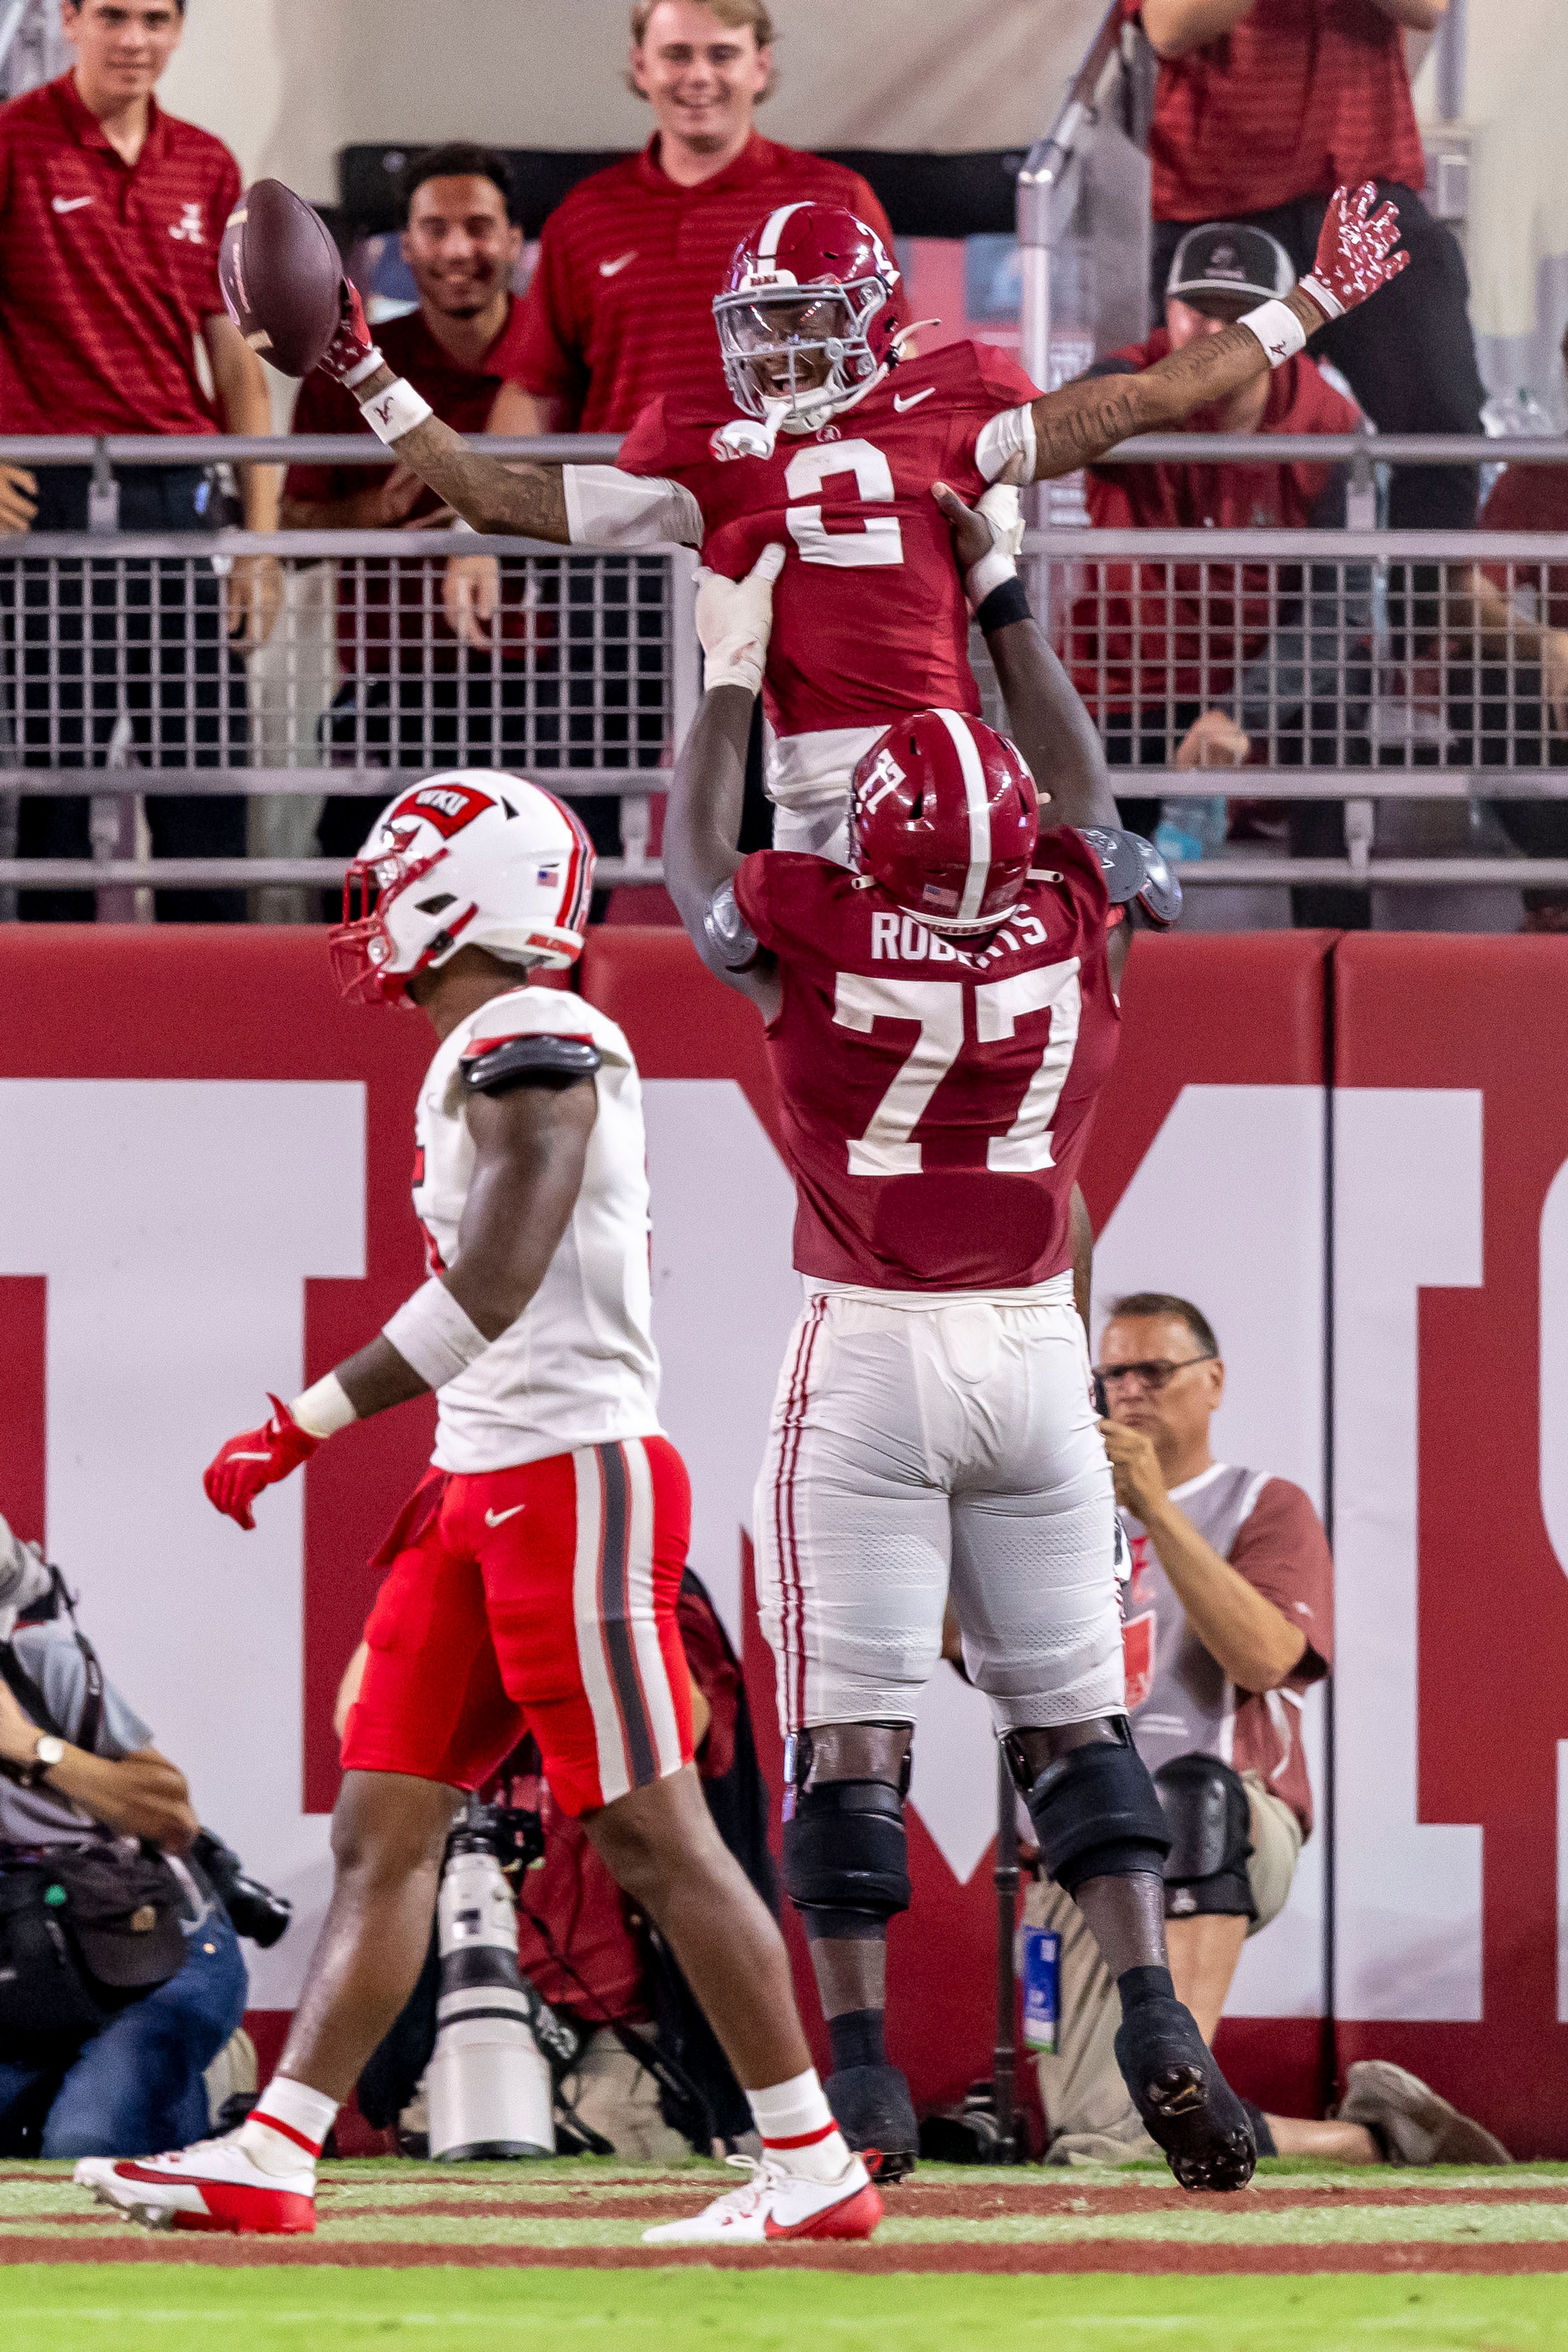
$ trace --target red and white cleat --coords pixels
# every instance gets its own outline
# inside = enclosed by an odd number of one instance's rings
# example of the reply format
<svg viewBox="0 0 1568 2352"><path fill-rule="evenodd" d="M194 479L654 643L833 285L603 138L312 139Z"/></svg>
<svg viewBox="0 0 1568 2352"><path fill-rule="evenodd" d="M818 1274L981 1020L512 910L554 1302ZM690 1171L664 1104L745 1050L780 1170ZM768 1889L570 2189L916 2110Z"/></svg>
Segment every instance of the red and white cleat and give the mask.
<svg viewBox="0 0 1568 2352"><path fill-rule="evenodd" d="M262 2235L308 2234L315 2231L314 2167L308 2162L283 2174L269 2173L256 2164L233 2136L195 2144L183 2151L133 2159L82 2158L76 2167L73 2181L132 2221L152 2227Z"/></svg>
<svg viewBox="0 0 1568 2352"><path fill-rule="evenodd" d="M811 2239L867 2240L872 2235L884 2211L882 2200L863 2163L856 2156L837 2180L823 2184L789 2172L773 2161L734 2157L729 2162L751 2167L752 2177L746 2185L720 2196L696 2215L645 2231L642 2242L647 2244L746 2244Z"/></svg>

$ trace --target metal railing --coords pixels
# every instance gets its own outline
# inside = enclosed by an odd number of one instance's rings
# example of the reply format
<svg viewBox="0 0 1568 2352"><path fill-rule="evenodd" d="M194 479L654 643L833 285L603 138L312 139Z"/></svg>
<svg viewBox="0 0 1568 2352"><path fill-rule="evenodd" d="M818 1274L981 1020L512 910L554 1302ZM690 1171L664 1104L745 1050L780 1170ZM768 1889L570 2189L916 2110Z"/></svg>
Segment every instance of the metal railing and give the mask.
<svg viewBox="0 0 1568 2352"><path fill-rule="evenodd" d="M32 535L0 540L0 889L94 887L103 914L130 915L149 887L322 887L341 877L342 863L305 854L313 820L289 816L301 794L381 799L418 774L463 764L515 767L569 797L612 795L621 803L622 856L601 861L605 882L658 881L650 812L694 710L699 687L689 550L595 551L436 530L249 533ZM1568 883L1568 858L1378 855L1402 845L1397 803L1489 808L1568 799L1568 736L1542 682L1538 624L1568 617L1568 540L1549 536L1269 530L1098 532L1079 528L1029 535L1035 602L1105 739L1118 792L1149 801L1219 794L1261 803L1345 803L1344 857L1213 856L1184 867L1191 883L1550 884ZM257 829L249 859L152 859L137 854L139 814L148 795L237 794L279 813ZM1568 463L1568 443L1268 437L1268 461L1449 462ZM501 564L501 602L489 654L458 642L444 617L445 560L480 549ZM93 861L13 856L18 801L89 794L93 802ZM227 641L229 580L238 559L279 558L284 601L267 645L243 656ZM357 437L190 443L198 455L374 465L394 462L380 444ZM23 442L0 440L0 460L167 464L188 447L161 440ZM1259 459L1258 438L1168 435L1125 445L1106 461ZM1248 765L1182 767L1181 744L1204 713L1222 713L1249 737ZM603 436L489 445L504 455L610 458L619 443ZM1502 611L1487 625L1469 593L1476 566L1495 582ZM979 638L971 649L994 716L1002 719Z"/></svg>

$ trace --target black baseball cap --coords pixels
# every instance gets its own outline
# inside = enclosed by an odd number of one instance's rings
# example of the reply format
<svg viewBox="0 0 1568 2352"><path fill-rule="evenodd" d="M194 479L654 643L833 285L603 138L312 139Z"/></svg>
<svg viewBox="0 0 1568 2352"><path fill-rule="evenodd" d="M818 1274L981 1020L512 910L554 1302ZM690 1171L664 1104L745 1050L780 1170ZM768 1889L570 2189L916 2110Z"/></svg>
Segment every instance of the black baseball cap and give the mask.
<svg viewBox="0 0 1568 2352"><path fill-rule="evenodd" d="M1197 294L1251 297L1259 302L1286 296L1296 284L1296 274L1286 250L1274 237L1256 226L1223 222L1194 226L1183 237L1174 253L1165 288L1166 296L1184 299Z"/></svg>

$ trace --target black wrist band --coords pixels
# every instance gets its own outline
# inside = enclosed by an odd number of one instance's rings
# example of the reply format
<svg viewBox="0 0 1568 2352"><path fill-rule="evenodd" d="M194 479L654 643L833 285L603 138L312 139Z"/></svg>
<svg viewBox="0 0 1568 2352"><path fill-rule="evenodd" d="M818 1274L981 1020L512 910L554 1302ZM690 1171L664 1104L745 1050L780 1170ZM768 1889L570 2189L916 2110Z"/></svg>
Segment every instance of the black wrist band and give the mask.
<svg viewBox="0 0 1568 2352"><path fill-rule="evenodd" d="M988 635L1005 625L1030 618L1031 611L1026 588L1023 580L1016 575L1004 581L988 594L975 613L974 618L982 632Z"/></svg>

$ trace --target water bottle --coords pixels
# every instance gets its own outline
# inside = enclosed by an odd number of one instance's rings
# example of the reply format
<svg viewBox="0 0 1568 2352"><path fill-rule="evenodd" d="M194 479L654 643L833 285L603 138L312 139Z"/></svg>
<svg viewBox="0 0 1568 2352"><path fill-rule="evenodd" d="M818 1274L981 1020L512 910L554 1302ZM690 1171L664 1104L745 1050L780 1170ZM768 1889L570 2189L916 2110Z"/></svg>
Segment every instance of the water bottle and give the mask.
<svg viewBox="0 0 1568 2352"><path fill-rule="evenodd" d="M1022 1930L1023 2040L1027 2048L1051 2055L1057 2052L1059 2012L1059 1979L1060 1937L1056 1932L1027 1926Z"/></svg>
<svg viewBox="0 0 1568 2352"><path fill-rule="evenodd" d="M1163 801L1161 819L1154 835L1155 845L1168 861L1194 862L1216 853L1227 835L1228 804L1225 795L1172 797Z"/></svg>

